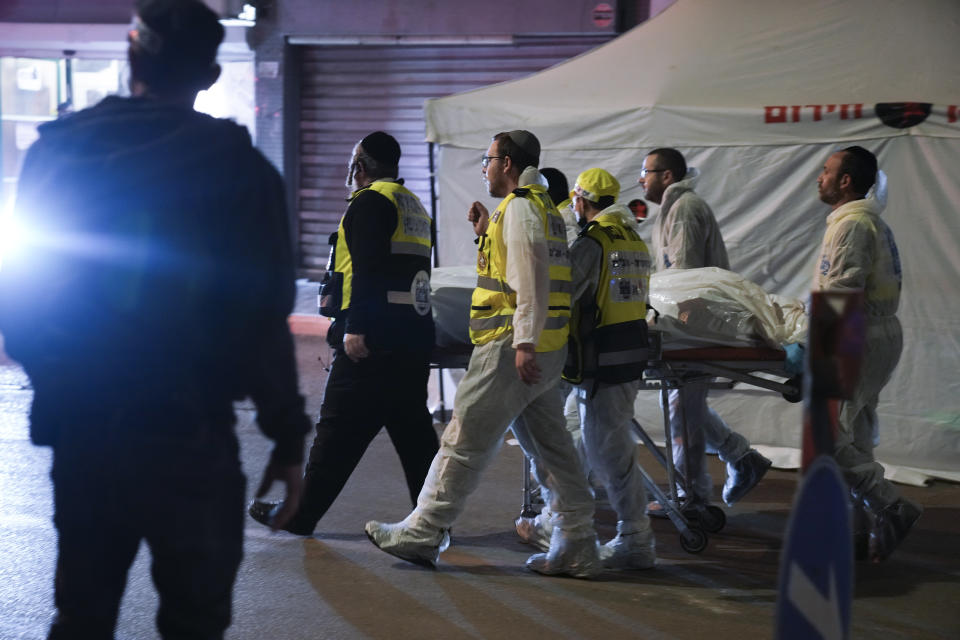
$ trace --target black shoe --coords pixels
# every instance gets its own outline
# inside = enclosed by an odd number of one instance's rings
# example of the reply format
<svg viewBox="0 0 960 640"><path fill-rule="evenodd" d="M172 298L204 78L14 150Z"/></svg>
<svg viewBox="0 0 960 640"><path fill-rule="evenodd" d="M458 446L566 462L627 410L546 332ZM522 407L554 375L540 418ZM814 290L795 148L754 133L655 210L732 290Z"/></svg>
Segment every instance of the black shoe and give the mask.
<svg viewBox="0 0 960 640"><path fill-rule="evenodd" d="M283 502L266 502L258 500L253 500L248 508L248 513L254 520L268 527L272 527L273 518L282 506ZM304 536L312 536L314 527L309 525L309 527L297 522L296 514L281 530L297 535Z"/></svg>
<svg viewBox="0 0 960 640"><path fill-rule="evenodd" d="M855 499L853 503L853 515L852 530L854 558L858 561L867 561L869 558L869 544L870 532L874 525L874 519L861 501Z"/></svg>
<svg viewBox="0 0 960 640"><path fill-rule="evenodd" d="M892 504L876 512L874 524L870 531L869 538L869 558L871 562L881 562L890 556L903 540L922 514L923 510L920 505L904 498L900 498Z"/></svg>

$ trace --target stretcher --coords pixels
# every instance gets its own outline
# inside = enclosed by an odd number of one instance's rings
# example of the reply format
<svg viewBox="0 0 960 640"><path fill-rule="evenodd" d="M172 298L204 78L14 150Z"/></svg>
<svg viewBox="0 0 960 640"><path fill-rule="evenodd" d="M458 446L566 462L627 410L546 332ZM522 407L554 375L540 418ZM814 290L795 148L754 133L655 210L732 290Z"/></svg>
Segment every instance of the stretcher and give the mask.
<svg viewBox="0 0 960 640"><path fill-rule="evenodd" d="M657 390L661 395L665 443L671 442L669 390L676 389L682 394L685 386L691 382L709 380L711 388L729 389L738 384L746 384L779 393L790 402L800 401L801 396L799 378L792 377L784 370L785 354L783 350L764 347L740 347L716 346L671 348L669 343L663 348L659 332L651 332L650 357L640 390ZM688 482L675 468L672 447L659 448L635 418L633 428L643 444L667 471L667 489L661 488L643 466L639 467L648 495L661 504L667 517L679 532L681 548L690 553L699 553L708 546L708 534L720 532L726 524L725 512L716 505L699 505L685 509L681 508L678 493ZM524 517L534 517L537 513L533 500L530 462L525 456L523 475L523 502L520 513ZM687 424L681 414L682 431L686 442Z"/></svg>
<svg viewBox="0 0 960 640"><path fill-rule="evenodd" d="M670 406L667 396L672 388L684 394L684 387L691 382L709 381L712 388L731 388L736 384L744 384L780 393L787 401L794 402L801 400L799 377L794 377L785 371L785 351L766 347L740 347L712 346L688 348L674 348L662 346L659 334L651 331L651 355L641 388L659 391L663 410L664 442L669 444L672 440ZM724 511L716 505L695 505L686 509L681 508L678 491L686 486L688 479L679 474L674 465L672 446L666 446L661 450L638 422L633 419L634 429L643 444L667 471L667 490L661 489L645 469L639 467L647 490L653 499L660 503L668 518L679 532L681 548L690 553L699 553L707 547L709 533L717 533L725 527L726 517ZM684 443L687 439L688 425L682 413L680 419ZM681 411L685 403L681 402L677 405Z"/></svg>
<svg viewBox="0 0 960 640"><path fill-rule="evenodd" d="M684 328L680 325L665 323L673 332L650 331L650 356L640 389L659 391L662 399L665 443L671 443L668 392L673 388L683 393L684 386L694 381L709 380L711 388L729 389L740 383L776 392L793 403L801 399L799 377L792 377L785 369L785 351L757 345L763 341L752 336L739 336L729 344L717 344L717 335L710 335L711 341L675 330ZM432 356L432 367L439 369L466 369L472 349L467 331L469 298L476 276L473 266L435 269L432 280L434 315L437 325L437 345ZM689 553L699 553L707 547L709 533L719 532L725 525L725 514L719 507L711 505L684 511L679 506L678 489L686 486L687 480L679 475L674 465L672 447L659 448L635 419L634 428L641 441L667 471L667 490L660 488L645 469L641 470L648 493L663 506L667 516L679 532L681 545ZM532 503L533 484L528 460L524 457L522 517L533 517L537 512ZM695 275L692 269L688 276L700 283L706 269ZM444 409L443 385L441 381L441 409ZM688 426L681 415L684 432ZM668 272L662 277L677 277Z"/></svg>

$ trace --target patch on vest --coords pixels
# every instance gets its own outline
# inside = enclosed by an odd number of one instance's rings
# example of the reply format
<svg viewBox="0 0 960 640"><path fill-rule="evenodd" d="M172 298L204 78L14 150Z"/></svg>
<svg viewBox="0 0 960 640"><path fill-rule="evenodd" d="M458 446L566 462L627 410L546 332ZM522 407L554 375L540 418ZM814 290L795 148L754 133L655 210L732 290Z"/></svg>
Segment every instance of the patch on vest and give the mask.
<svg viewBox="0 0 960 640"><path fill-rule="evenodd" d="M611 251L608 255L608 265L611 275L616 276L642 276L649 272L650 266L650 258L648 254L644 252L634 251L624 251Z"/></svg>
<svg viewBox="0 0 960 640"><path fill-rule="evenodd" d="M430 313L431 309L430 288L429 276L426 272L421 270L414 277L411 286L411 296L413 308L419 315L424 316Z"/></svg>
<svg viewBox="0 0 960 640"><path fill-rule="evenodd" d="M634 302L642 302L646 300L646 294L643 281L626 278L615 278L610 281L610 295L611 301L619 303Z"/></svg>
<svg viewBox="0 0 960 640"><path fill-rule="evenodd" d="M487 267L487 261L484 252L478 252L478 269L481 271L485 271Z"/></svg>
<svg viewBox="0 0 960 640"><path fill-rule="evenodd" d="M826 276L830 269L831 263L829 259L826 255L821 256L820 268L819 266L821 276Z"/></svg>
<svg viewBox="0 0 960 640"><path fill-rule="evenodd" d="M417 199L415 197L400 193L394 195L398 208L403 213L402 218L405 235L425 239L430 239L431 235L430 230L430 220Z"/></svg>
<svg viewBox="0 0 960 640"><path fill-rule="evenodd" d="M561 216L549 215L548 218L550 236L556 238L566 238L566 225Z"/></svg>

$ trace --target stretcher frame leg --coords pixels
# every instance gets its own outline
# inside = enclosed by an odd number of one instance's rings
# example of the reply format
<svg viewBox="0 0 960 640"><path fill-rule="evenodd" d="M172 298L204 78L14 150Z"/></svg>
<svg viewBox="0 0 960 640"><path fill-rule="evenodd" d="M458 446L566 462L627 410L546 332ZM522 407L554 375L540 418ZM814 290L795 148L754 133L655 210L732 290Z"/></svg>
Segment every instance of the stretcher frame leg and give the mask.
<svg viewBox="0 0 960 640"><path fill-rule="evenodd" d="M673 455L673 436L671 426L671 410L668 393L670 389L676 389L680 395L677 410L681 426L682 444L684 448L689 440L689 425L684 412L683 395L685 391L685 382L712 377L701 375L685 376L668 366L664 368L669 373L660 379L661 404L664 421L665 445L665 456L659 453L659 449L645 433L638 423L634 420L635 428L648 448L661 463L665 462L668 478L669 495L664 496L669 505L658 499L664 509L674 508L679 510L680 503L678 489L683 489L686 493L690 493L695 480L677 472ZM703 532L716 533L722 530L726 523L726 514L720 507L698 501L688 505L681 515L695 523L695 528ZM681 530L681 539L682 543L687 535ZM687 518L684 511L692 517ZM687 549L688 544L681 544Z"/></svg>
<svg viewBox="0 0 960 640"><path fill-rule="evenodd" d="M707 535L701 528L690 522L679 508L677 501L670 499L642 466L638 464L646 489L650 497L661 505L668 518L680 534L683 548L691 553L699 553L707 546ZM669 464L663 454L636 419L632 419L634 429L647 448L662 465L666 468Z"/></svg>
<svg viewBox="0 0 960 640"><path fill-rule="evenodd" d="M532 501L532 481L531 477L532 469L529 458L524 453L523 458L523 501L520 516L526 518L534 518L539 513L533 508Z"/></svg>
<svg viewBox="0 0 960 640"><path fill-rule="evenodd" d="M708 536L703 530L691 524L674 502L670 500L653 479L642 466L638 465L645 486L650 496L662 505L668 518L680 534L681 545L686 552L693 553L699 553L706 548L708 541ZM639 430L639 425L634 422Z"/></svg>
<svg viewBox="0 0 960 640"><path fill-rule="evenodd" d="M644 468L638 464L639 470L648 493L663 506L669 519L679 533L682 548L689 553L699 553L706 548L708 541L708 536L703 530L693 524L687 519L676 505L675 501L670 500ZM532 468L529 458L523 454L523 498L520 516L526 518L535 518L538 514L532 504L532 491L533 485L531 476ZM633 419L634 426L638 433L651 450L656 452L662 457L657 448L637 421Z"/></svg>
<svg viewBox="0 0 960 640"><path fill-rule="evenodd" d="M677 407L684 446L689 439L689 428L683 408L684 380L680 372L675 372L667 365L667 374L659 380L666 447L662 453L636 419L632 419L635 430L644 445L667 472L668 493L659 487L642 465L638 465L646 488L650 496L659 503L680 536L681 547L689 553L698 553L704 550L708 543L707 531L714 533L722 530L726 520L723 510L713 505L694 505L696 512L696 520L689 519L680 508L679 489L689 492L693 480L677 472L673 455L673 437L671 425L671 411L668 391L675 388L682 397ZM523 460L523 500L521 508L521 517L532 518L538 514L532 504L532 493L531 464L525 454Z"/></svg>
<svg viewBox="0 0 960 640"><path fill-rule="evenodd" d="M646 449L650 452L661 466L666 469L667 467L667 462L663 452L659 448L650 437L635 418L632 421L635 432L641 440Z"/></svg>
<svg viewBox="0 0 960 640"><path fill-rule="evenodd" d="M679 504L678 486L686 492L688 488L688 479L684 476L677 473L673 452L673 437L671 423L671 412L669 398L669 389L676 388L681 395L681 402L677 403L680 414L679 418L683 427L684 444L686 440L686 422L683 410L682 394L683 390L682 385L665 381L660 390L661 395L662 413L664 422L665 444L665 453L669 498L675 505Z"/></svg>

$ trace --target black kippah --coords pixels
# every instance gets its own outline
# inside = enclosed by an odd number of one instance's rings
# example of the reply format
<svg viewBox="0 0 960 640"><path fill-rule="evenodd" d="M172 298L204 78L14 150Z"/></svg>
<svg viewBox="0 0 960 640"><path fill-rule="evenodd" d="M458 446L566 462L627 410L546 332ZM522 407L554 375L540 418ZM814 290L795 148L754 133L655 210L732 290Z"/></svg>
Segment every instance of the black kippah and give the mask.
<svg viewBox="0 0 960 640"><path fill-rule="evenodd" d="M366 136L360 141L360 145L365 153L381 164L390 167L397 167L401 154L400 146L394 137L381 131L376 131Z"/></svg>
<svg viewBox="0 0 960 640"><path fill-rule="evenodd" d="M189 64L200 67L207 67L215 62L218 48L224 38L224 30L215 13L199 0L138 0L135 5L137 17L131 36L145 53L155 58L178 64Z"/></svg>

